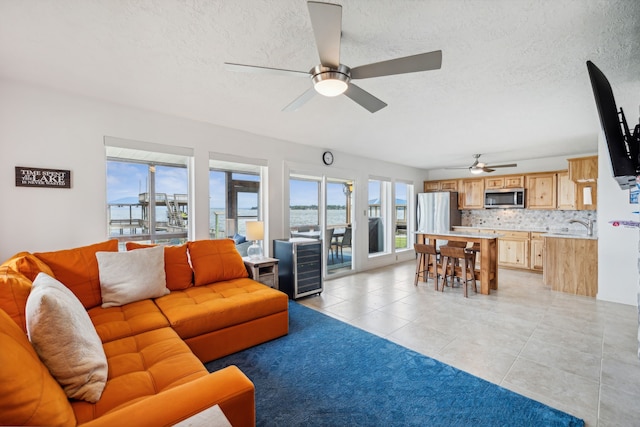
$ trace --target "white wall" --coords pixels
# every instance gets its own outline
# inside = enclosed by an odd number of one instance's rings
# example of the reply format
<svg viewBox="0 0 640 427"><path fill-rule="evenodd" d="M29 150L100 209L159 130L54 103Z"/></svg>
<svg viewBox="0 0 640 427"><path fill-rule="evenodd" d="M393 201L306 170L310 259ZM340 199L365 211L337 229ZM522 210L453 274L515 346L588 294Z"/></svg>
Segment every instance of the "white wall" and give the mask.
<svg viewBox="0 0 640 427"><path fill-rule="evenodd" d="M0 261L19 251L49 251L94 243L107 239L104 136L194 148L194 228L193 239L208 238L209 216L208 162L210 151L267 160L269 169L267 194L269 198L269 210L266 214L271 239L287 237L288 171L292 169L309 173L355 179L357 188L355 212L361 215L355 219L356 239L367 242L367 226L358 227L367 203L366 186L369 175L412 181L418 192L426 175L424 171L395 164L334 152L335 161L332 167L323 166L321 159L322 149L273 139L236 130L107 103L6 80L0 80L0 204ZM72 170L72 189L58 189L15 187L14 166L24 166ZM365 249L354 261L360 270L396 262L395 254L368 259ZM413 254L409 251L399 255L400 260L410 259Z"/></svg>
<svg viewBox="0 0 640 427"><path fill-rule="evenodd" d="M598 215L598 290L597 299L632 305L637 305L638 279L638 253L639 237L638 228L630 228L621 226L615 227L609 221L620 220L638 221L639 215L631 213L638 210L639 206L629 204L629 191L621 189L613 177L607 145L602 134L599 141Z"/></svg>

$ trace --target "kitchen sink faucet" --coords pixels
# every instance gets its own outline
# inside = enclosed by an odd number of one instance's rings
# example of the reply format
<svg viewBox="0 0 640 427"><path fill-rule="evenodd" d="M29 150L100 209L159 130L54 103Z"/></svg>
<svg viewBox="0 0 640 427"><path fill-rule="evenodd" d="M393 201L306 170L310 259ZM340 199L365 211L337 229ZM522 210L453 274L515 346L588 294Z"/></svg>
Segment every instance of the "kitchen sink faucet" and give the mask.
<svg viewBox="0 0 640 427"><path fill-rule="evenodd" d="M593 234L593 224L594 220L590 219L587 219L586 222L581 220L575 219L573 219L568 222L570 223L578 223L586 227L588 236L592 236Z"/></svg>

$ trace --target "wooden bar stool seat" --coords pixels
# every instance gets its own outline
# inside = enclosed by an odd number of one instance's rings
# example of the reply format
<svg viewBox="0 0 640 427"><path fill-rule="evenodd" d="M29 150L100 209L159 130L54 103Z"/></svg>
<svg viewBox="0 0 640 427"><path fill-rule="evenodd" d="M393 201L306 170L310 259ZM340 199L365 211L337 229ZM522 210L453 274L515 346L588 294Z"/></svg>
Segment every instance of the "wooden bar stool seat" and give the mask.
<svg viewBox="0 0 640 427"><path fill-rule="evenodd" d="M474 267L475 263L475 254L466 250L465 247L458 247L447 245L440 247L441 263L440 271L443 277L441 292L447 284L447 276L452 278L451 284L453 287L453 279L456 278L462 279L464 290L464 296L468 298L468 293L467 289L469 281L473 282L474 292L477 292Z"/></svg>
<svg viewBox="0 0 640 427"><path fill-rule="evenodd" d="M423 274L425 278L425 283L429 278L429 272L431 271L435 281L434 286L437 291L439 277L437 263L438 252L435 245L431 245L415 243L413 248L418 256L414 284L416 287L420 275Z"/></svg>

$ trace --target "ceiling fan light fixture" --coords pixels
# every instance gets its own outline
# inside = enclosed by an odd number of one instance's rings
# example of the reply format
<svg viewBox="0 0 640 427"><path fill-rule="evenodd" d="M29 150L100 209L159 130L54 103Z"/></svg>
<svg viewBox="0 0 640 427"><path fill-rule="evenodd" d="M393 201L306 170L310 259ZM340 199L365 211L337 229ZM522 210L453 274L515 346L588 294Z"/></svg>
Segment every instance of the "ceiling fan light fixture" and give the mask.
<svg viewBox="0 0 640 427"><path fill-rule="evenodd" d="M313 76L314 89L321 95L329 97L334 97L342 94L347 90L350 79L349 68L341 64L337 69L334 69L320 65L316 66L311 72Z"/></svg>
<svg viewBox="0 0 640 427"><path fill-rule="evenodd" d="M474 166L472 167L469 168L469 169L472 174L481 174L483 172L483 168L482 167Z"/></svg>
<svg viewBox="0 0 640 427"><path fill-rule="evenodd" d="M342 94L347 90L348 85L345 81L337 78L328 78L314 82L314 89L320 94L329 97L334 97Z"/></svg>

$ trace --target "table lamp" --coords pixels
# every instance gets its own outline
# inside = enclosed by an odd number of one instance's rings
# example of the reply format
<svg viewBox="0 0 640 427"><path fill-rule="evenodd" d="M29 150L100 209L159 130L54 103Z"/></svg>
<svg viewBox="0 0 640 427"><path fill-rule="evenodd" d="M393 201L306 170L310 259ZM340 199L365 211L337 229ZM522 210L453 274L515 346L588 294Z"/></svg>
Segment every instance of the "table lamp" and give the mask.
<svg viewBox="0 0 640 427"><path fill-rule="evenodd" d="M263 253L262 249L260 245L260 241L264 239L264 221L247 221L246 224L246 236L248 240L253 240L253 244L247 249L247 255L252 259L259 259L263 257Z"/></svg>

